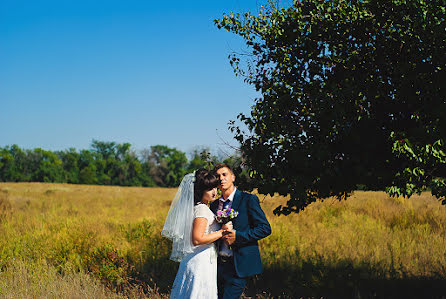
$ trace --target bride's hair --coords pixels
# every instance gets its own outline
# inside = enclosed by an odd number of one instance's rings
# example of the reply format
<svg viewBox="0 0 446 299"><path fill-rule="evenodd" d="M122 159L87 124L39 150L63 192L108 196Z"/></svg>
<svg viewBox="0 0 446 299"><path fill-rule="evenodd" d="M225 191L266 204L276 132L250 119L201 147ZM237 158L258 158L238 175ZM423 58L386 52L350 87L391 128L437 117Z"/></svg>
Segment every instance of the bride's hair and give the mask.
<svg viewBox="0 0 446 299"><path fill-rule="evenodd" d="M203 193L207 190L209 190L218 186L220 182L218 175L214 171L210 171L205 169L199 169L195 172L194 195L194 200L195 204L196 204L200 203L203 196Z"/></svg>

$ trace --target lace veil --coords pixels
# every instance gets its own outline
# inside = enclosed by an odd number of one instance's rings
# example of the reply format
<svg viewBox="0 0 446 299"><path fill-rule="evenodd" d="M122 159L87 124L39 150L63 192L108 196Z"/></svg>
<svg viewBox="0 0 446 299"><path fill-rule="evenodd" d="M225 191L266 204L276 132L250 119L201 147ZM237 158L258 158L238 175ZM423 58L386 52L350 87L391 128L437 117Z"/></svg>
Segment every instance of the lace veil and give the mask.
<svg viewBox="0 0 446 299"><path fill-rule="evenodd" d="M166 237L172 240L172 252L170 258L172 260L180 262L185 255L192 252L195 247L192 243L192 229L194 217L194 190L195 172L185 175L172 202L161 234Z"/></svg>

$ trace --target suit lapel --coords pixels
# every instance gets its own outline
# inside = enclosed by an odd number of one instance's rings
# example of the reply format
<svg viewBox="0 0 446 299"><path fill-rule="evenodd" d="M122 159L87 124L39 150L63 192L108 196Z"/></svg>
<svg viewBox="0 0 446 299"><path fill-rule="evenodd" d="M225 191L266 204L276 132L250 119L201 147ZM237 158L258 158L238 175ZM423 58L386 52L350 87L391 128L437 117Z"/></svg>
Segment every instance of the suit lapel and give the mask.
<svg viewBox="0 0 446 299"><path fill-rule="evenodd" d="M242 191L241 191L238 189L236 189L236 192L235 192L231 208L237 211L238 211L238 208L242 199Z"/></svg>

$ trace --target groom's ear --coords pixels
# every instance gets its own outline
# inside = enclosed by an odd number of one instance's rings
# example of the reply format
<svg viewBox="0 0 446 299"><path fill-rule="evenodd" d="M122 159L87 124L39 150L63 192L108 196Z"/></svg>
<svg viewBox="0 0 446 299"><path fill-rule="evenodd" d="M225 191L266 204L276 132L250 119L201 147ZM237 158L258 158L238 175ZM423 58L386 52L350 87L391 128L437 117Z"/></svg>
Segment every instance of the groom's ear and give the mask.
<svg viewBox="0 0 446 299"><path fill-rule="evenodd" d="M229 173L232 177L232 183L235 183L236 179L236 177L233 171L231 171L233 170L228 168L229 172Z"/></svg>
<svg viewBox="0 0 446 299"><path fill-rule="evenodd" d="M236 183L237 179L235 175L233 175L233 179L232 182L235 187L236 185Z"/></svg>

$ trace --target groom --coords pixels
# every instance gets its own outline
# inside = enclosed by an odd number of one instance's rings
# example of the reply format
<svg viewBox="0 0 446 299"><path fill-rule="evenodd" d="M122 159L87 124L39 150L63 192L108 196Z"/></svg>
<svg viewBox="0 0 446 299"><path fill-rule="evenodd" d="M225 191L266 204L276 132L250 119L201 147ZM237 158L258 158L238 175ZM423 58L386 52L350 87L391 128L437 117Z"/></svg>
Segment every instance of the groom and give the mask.
<svg viewBox="0 0 446 299"><path fill-rule="evenodd" d="M257 241L271 234L271 227L263 211L260 206L257 196L240 191L234 186L235 176L231 168L227 165L223 163L218 165L214 168L220 179L220 184L219 188L222 192L222 197L211 204L211 210L216 214L217 210L222 210L225 208L231 208L239 212L238 216L232 220L233 226L233 230L224 236L220 245L218 261L218 297L221 299L227 299L240 298L249 277L258 274L262 273L262 267L258 245Z"/></svg>

